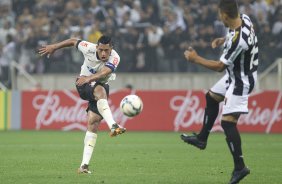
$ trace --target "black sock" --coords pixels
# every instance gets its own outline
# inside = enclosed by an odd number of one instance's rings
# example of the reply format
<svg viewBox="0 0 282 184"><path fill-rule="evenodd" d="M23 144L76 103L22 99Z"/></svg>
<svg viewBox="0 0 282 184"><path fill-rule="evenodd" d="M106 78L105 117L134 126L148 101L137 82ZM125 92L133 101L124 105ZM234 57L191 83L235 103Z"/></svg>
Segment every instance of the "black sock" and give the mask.
<svg viewBox="0 0 282 184"><path fill-rule="evenodd" d="M245 166L243 158L241 144L241 140L239 132L237 128L236 123L226 121L222 121L221 124L226 136L226 141L233 157L234 164L235 170L240 170L244 168Z"/></svg>
<svg viewBox="0 0 282 184"><path fill-rule="evenodd" d="M206 106L205 110L203 126L199 134L198 133L198 138L202 141L207 141L209 134L211 130L218 115L219 109L219 102L214 99L207 93L206 96Z"/></svg>

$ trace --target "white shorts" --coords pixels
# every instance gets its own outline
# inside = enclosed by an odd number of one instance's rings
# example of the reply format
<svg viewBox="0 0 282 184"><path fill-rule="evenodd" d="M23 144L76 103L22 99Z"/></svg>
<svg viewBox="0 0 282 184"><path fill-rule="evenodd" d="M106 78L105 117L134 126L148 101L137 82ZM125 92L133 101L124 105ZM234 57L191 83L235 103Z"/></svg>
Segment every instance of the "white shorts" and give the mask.
<svg viewBox="0 0 282 184"><path fill-rule="evenodd" d="M249 95L237 96L239 95L234 95L233 92L235 85L234 86L234 81L229 84L228 80L229 76L230 75L226 74L209 90L214 93L225 97L223 106L222 107L222 114L225 115L235 113L244 114L248 113L248 99Z"/></svg>

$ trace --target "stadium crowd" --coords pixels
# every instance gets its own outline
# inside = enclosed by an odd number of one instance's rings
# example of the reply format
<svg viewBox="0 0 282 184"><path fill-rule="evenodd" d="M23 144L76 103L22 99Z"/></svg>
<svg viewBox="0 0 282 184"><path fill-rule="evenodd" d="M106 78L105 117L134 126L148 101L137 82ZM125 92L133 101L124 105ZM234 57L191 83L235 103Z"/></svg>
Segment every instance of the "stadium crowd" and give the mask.
<svg viewBox="0 0 282 184"><path fill-rule="evenodd" d="M22 66L30 73L50 73L79 72L84 57L75 49L59 50L50 58L51 62L46 62L47 58L40 58L36 51L40 45L59 41L71 37L75 37L95 43L103 33L114 37L115 48L120 54L122 61L117 72L202 72L207 70L184 61L183 50L189 46L193 46L200 54L212 59L218 59L221 50L212 50L210 46L211 40L224 35L226 30L223 25L218 19L217 6L217 0L1 0L0 5L0 51L1 81L5 79L10 63L14 60ZM277 58L282 56L282 0L239 0L240 12L248 14L254 23L255 28L258 35L260 54L260 66L259 71L263 70Z"/></svg>

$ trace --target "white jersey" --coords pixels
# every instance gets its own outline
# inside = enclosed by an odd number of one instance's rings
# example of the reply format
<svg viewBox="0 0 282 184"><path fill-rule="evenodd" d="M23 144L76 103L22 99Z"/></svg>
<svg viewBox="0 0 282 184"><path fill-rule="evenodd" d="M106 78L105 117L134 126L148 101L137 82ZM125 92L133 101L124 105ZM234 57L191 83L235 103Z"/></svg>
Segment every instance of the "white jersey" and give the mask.
<svg viewBox="0 0 282 184"><path fill-rule="evenodd" d="M110 68L113 72L115 71L120 61L120 57L117 52L113 49L112 50L109 58L107 62L102 61L97 58L96 48L97 44L95 44L85 41L79 40L76 45L77 49L83 53L84 57L84 62L81 68L80 76L89 76L98 72L105 66ZM94 82L106 83L110 82L108 81L110 80L114 80L115 78L115 73L112 73L107 76L96 81Z"/></svg>

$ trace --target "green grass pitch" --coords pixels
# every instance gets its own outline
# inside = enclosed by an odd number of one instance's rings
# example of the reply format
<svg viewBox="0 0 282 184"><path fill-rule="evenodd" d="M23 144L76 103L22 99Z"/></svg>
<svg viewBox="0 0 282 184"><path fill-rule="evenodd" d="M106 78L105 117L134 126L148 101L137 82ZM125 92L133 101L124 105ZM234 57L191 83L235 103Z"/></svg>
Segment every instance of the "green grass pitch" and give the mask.
<svg viewBox="0 0 282 184"><path fill-rule="evenodd" d="M5 184L72 184L86 183L109 184L202 184L208 183L215 184L224 184L228 183L233 167L233 162L225 141L225 136L221 133L212 133L206 150L202 151L185 143L180 140L180 133L163 132L130 132L115 138L110 138L107 132L102 132L98 133L98 138L94 154L91 161L90 168L94 173L90 175L78 175L76 171L81 161L83 146L84 132L34 131L5 131L0 133L0 183ZM251 170L251 174L244 179L241 183L246 184L276 184L281 183L282 179L281 171L282 167L282 135L276 134L272 135L260 134L242 134L243 148L245 161Z"/></svg>

